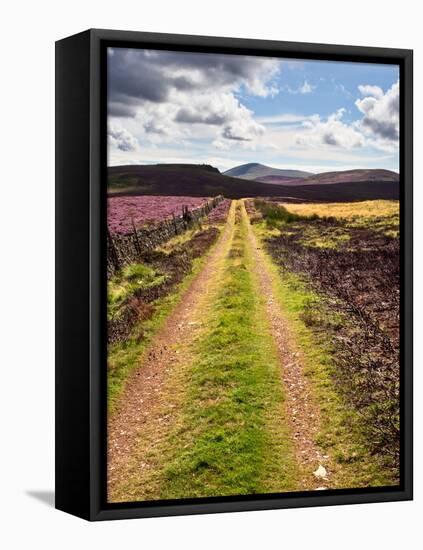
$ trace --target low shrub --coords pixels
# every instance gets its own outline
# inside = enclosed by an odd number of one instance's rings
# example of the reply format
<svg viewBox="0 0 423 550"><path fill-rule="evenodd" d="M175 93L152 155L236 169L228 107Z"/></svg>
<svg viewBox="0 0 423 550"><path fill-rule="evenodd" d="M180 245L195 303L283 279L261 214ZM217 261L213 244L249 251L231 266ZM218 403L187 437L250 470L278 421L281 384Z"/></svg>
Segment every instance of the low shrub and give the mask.
<svg viewBox="0 0 423 550"><path fill-rule="evenodd" d="M254 203L256 209L260 211L263 217L263 218L270 227L274 227L281 223L290 223L299 221L303 218L297 214L288 211L284 206L259 199L256 199Z"/></svg>

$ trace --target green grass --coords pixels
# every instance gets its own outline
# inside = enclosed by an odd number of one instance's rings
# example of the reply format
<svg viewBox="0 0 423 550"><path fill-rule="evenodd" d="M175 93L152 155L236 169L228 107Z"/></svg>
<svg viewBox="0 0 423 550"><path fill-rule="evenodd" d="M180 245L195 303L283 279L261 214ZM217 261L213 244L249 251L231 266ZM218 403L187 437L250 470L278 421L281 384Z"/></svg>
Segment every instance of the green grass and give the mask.
<svg viewBox="0 0 423 550"><path fill-rule="evenodd" d="M317 204L309 203L289 204L291 203L280 204L280 206L286 208L290 213L298 215L307 220L334 218L343 222L345 227L358 228L367 228L384 234L393 237L398 237L399 233L399 201L391 200L374 200L372 201L349 202L339 203L327 203Z"/></svg>
<svg viewBox="0 0 423 550"><path fill-rule="evenodd" d="M138 178L136 177L127 177L123 178L120 176L109 176L108 178L107 189L108 193L112 194L122 192L127 192L133 189L137 186Z"/></svg>
<svg viewBox="0 0 423 550"><path fill-rule="evenodd" d="M395 213L391 215L374 217L357 217L348 221L347 226L353 228L366 228L393 238L399 238L399 215Z"/></svg>
<svg viewBox="0 0 423 550"><path fill-rule="evenodd" d="M291 212L298 215L309 218L317 217L322 218L333 217L337 219L354 220L361 218L370 219L368 218L389 217L394 216L398 218L399 214L399 201L379 200L371 201L348 202L338 203L278 203L285 207Z"/></svg>
<svg viewBox="0 0 423 550"><path fill-rule="evenodd" d="M312 224L303 223L300 229L302 237L299 241L304 247L331 249L335 249L344 243L348 242L351 237L347 228L334 226L324 227L321 226L316 222Z"/></svg>
<svg viewBox="0 0 423 550"><path fill-rule="evenodd" d="M331 324L332 328L347 321L339 314L334 314L326 307L324 298L312 290L297 275L285 270L281 272L267 253L267 262L272 274L275 293L289 323L293 340L301 351L304 363L304 372L311 384L315 400L321 411L321 427L316 442L324 451L332 457L334 473L333 480L336 488L379 486L395 484L390 470L386 466L381 458L371 455L366 444L365 430L359 415L353 408L348 405L336 389L334 382L334 367L332 359L333 350L326 330ZM263 228L258 230L253 226L258 235L264 237Z"/></svg>
<svg viewBox="0 0 423 550"><path fill-rule="evenodd" d="M399 234L399 224L398 201L366 201L362 203L304 204L280 204L270 203L266 201L256 200L255 205L263 212L263 221L254 224L262 237L298 235L297 243L307 248L337 249L341 248L345 249L354 234L355 229L366 229L393 238L397 238Z"/></svg>
<svg viewBox="0 0 423 550"><path fill-rule="evenodd" d="M154 302L154 310L150 319L140 321L134 328L130 337L124 341L108 346L108 409L109 415L113 413L124 388L125 383L133 369L139 365L145 352L155 335L162 326L173 309L179 302L184 292L200 270L206 258L210 252L210 249L204 256L194 259L191 273L186 276L182 282L173 289L170 293ZM154 281L152 271L150 274Z"/></svg>
<svg viewBox="0 0 423 550"><path fill-rule="evenodd" d="M162 284L166 279L166 275L159 273L150 266L139 263L127 265L108 282L108 318L111 319L118 313L121 306L124 302L138 290L148 289Z"/></svg>
<svg viewBox="0 0 423 550"><path fill-rule="evenodd" d="M297 233L301 235L297 242L305 247L314 248L335 249L343 244L348 242L351 238L349 229L341 226L331 226L327 227L323 226L317 221L313 220L313 224L306 221L284 223L286 222L273 223L269 224L264 221L254 224L256 234L262 238L277 237L281 235L286 236L295 236Z"/></svg>
<svg viewBox="0 0 423 550"><path fill-rule="evenodd" d="M302 236L299 242L307 247L328 248L336 248L341 244L347 242L350 238L348 229L341 227L322 227L318 222L320 218L317 213L307 213L307 215L301 215L296 212L292 212L283 205L262 200L256 199L254 202L255 208L261 212L264 221L254 225L263 226L261 233L268 235L272 234L277 235L281 234L288 235L301 232Z"/></svg>
<svg viewBox="0 0 423 550"><path fill-rule="evenodd" d="M194 222L193 226L187 229L181 233L173 237L167 241L163 244L157 247L157 250L168 254L175 249L185 244L192 239L198 234L206 229L207 229L211 226L206 223L202 223L202 220Z"/></svg>
<svg viewBox="0 0 423 550"><path fill-rule="evenodd" d="M254 204L255 208L261 212L263 219L270 228L279 226L283 223L292 223L298 221L302 219L298 214L290 212L282 205L259 199L255 199Z"/></svg>

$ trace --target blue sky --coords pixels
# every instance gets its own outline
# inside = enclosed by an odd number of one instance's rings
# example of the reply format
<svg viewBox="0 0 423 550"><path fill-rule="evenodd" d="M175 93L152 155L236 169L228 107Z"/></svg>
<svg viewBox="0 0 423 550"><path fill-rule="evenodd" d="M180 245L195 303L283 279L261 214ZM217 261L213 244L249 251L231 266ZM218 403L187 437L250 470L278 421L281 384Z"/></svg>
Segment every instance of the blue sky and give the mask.
<svg viewBox="0 0 423 550"><path fill-rule="evenodd" d="M293 60L254 57L127 49L109 49L109 164L176 162L209 163L223 170L248 162L258 162L281 168L301 169L317 172L358 168L385 168L398 171L399 89L399 66L352 63Z"/></svg>
<svg viewBox="0 0 423 550"><path fill-rule="evenodd" d="M343 107L347 109L345 120L354 120L359 114L354 102L360 95L358 87L363 84L370 83L378 86L384 90L389 89L399 78L399 66L332 62L308 61L288 61L276 79L276 83L279 87L279 93L273 97L263 100L249 94L240 94L246 106L253 110L257 116L285 112L309 115L316 113L326 117L338 109ZM291 93L303 86L306 81L312 89L309 94Z"/></svg>

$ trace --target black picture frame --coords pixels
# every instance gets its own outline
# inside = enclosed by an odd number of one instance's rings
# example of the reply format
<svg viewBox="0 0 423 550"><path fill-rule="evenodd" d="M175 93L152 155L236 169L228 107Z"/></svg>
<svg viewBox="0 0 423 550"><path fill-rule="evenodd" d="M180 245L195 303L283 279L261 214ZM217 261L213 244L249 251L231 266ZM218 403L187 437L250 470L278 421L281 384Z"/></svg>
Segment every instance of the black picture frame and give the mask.
<svg viewBox="0 0 423 550"><path fill-rule="evenodd" d="M99 520L331 505L412 500L412 433L413 429L412 356L412 201L413 149L413 54L411 50L270 41L91 29L56 42L56 508L88 520ZM105 250L106 150L106 46L143 47L157 49L244 54L275 57L399 64L400 70L400 187L401 315L401 482L399 487L318 491L291 494L199 499L107 505L105 498L106 463L105 444L106 417L105 324Z"/></svg>

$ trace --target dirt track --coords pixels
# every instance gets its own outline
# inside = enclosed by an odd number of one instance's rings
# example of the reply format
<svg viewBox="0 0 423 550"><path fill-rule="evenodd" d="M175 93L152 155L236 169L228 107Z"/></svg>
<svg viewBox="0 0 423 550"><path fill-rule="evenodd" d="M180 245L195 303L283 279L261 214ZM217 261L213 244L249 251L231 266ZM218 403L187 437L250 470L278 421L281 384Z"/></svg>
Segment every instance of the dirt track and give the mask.
<svg viewBox="0 0 423 550"><path fill-rule="evenodd" d="M189 378L187 370L191 360L191 352L203 322L205 309L212 306L214 294L219 286L225 258L230 248L234 232L235 207L233 203L224 229L217 243L209 254L201 271L194 279L158 334L128 381L116 412L108 421L108 496L111 501L129 501L134 497L125 487L128 478L137 478L137 483L142 485L144 475L154 480L156 466L160 461L160 443L178 422L178 412L184 401L184 395ZM330 470L327 466L328 457L323 455L314 442L319 425L319 412L313 400L308 382L302 371L301 357L293 345L289 330L278 303L267 261L251 228L243 203L241 209L243 221L248 227L247 245L253 261L257 292L262 296L269 329L280 359L281 381L284 387L289 428L300 473L300 490L328 487L330 483ZM319 467L320 477L313 474ZM155 497L145 494L146 499Z"/></svg>
<svg viewBox="0 0 423 550"><path fill-rule="evenodd" d="M205 266L193 281L168 319L163 327L156 336L154 341L127 383L126 388L120 400L120 407L108 422L108 488L109 496L114 494L114 490L124 478L127 471L127 465L138 437L148 431L154 432L158 438L163 426L169 428L170 418L163 418L162 404L164 389L169 376L189 362L189 348L201 326L201 307L204 300L212 291L217 280L221 262L228 250L233 235L234 225L233 207L229 213L227 223L218 241L207 258Z"/></svg>
<svg viewBox="0 0 423 550"><path fill-rule="evenodd" d="M302 488L327 488L330 476L327 466L328 456L323 454L314 442L319 429L319 411L313 399L309 382L304 375L301 356L293 342L287 322L283 315L273 288L272 279L264 253L248 222L248 239L254 259L255 271L261 295L264 297L269 326L279 354L281 369L281 377L285 388L287 415L290 424L290 428L294 441L297 461L301 469ZM320 467L326 469L326 475L323 475L323 469L318 470L320 474L317 478L313 473Z"/></svg>

